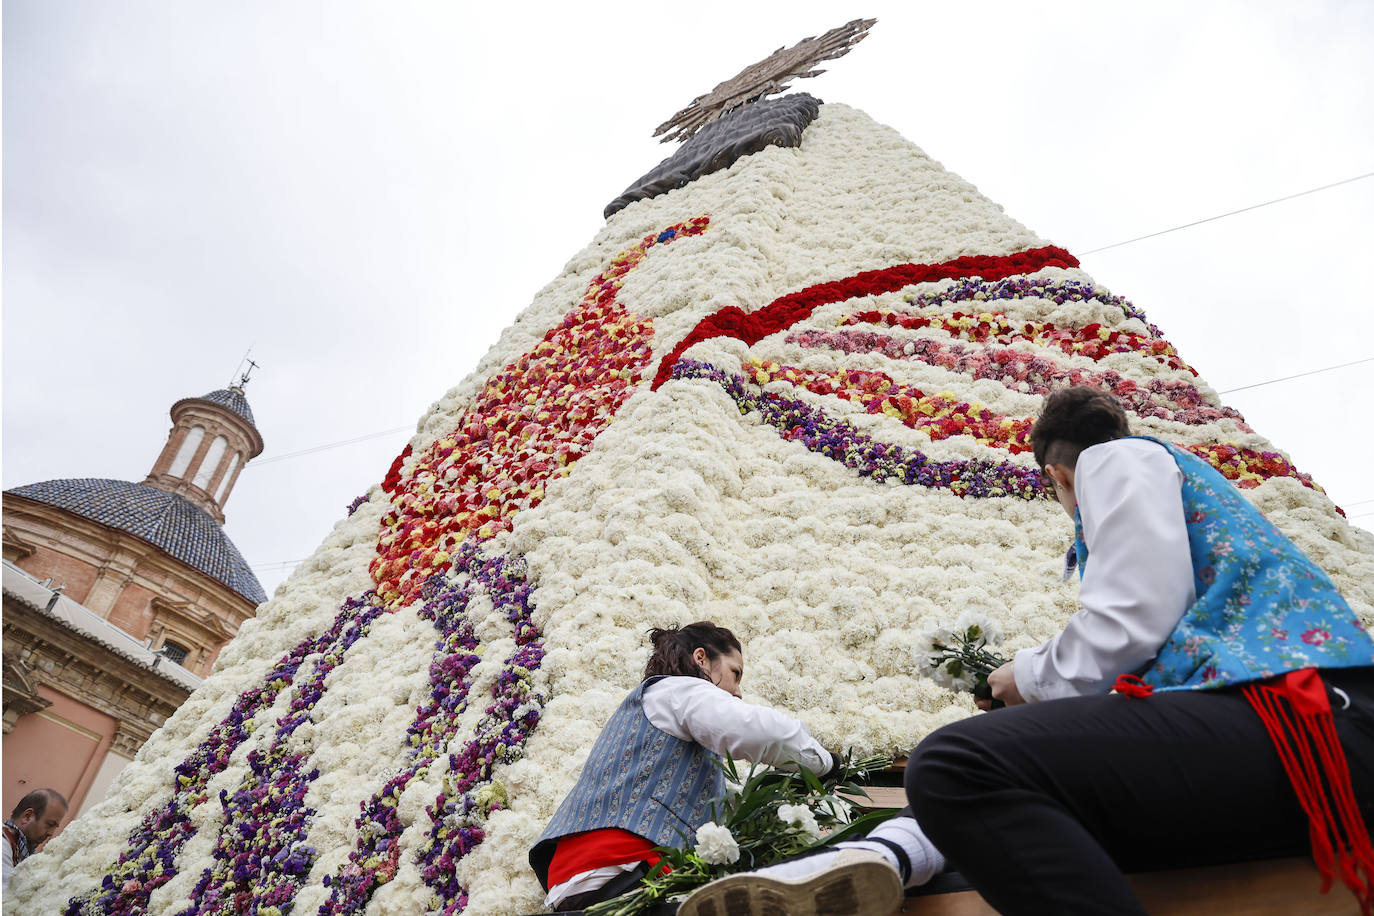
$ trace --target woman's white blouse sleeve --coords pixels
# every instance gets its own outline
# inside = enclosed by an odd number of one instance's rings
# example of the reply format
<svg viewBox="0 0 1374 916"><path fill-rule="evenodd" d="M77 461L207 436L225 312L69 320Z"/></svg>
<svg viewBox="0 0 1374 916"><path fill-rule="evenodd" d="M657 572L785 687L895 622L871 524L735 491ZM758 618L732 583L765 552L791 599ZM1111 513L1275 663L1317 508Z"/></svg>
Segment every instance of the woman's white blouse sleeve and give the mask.
<svg viewBox="0 0 1374 916"><path fill-rule="evenodd" d="M1018 689L1027 701L1042 700L1107 692L1118 675L1137 671L1156 655L1196 596L1181 490L1182 475L1170 453L1156 443L1137 439L1122 439L1089 448L1080 454L1073 481L1089 556L1080 585L1080 610L1072 616L1062 632L1038 647L1017 652L1013 669Z"/></svg>
<svg viewBox="0 0 1374 916"><path fill-rule="evenodd" d="M799 763L814 772L823 773L831 769L832 757L811 735L803 723L769 707L746 703L702 678L672 676L655 683L643 693L643 707L651 725L680 739L698 743L718 754L784 768Z"/></svg>

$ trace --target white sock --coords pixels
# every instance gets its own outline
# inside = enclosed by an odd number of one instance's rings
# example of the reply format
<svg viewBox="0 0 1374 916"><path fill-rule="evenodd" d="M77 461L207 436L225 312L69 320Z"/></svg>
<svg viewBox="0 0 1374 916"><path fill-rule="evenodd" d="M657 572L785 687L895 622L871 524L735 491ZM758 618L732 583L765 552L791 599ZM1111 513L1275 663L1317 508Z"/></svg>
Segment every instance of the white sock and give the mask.
<svg viewBox="0 0 1374 916"><path fill-rule="evenodd" d="M925 835L913 817L896 817L884 822L869 833L868 838L880 838L897 845L906 853L912 870L904 883L907 888L927 883L931 878L945 867L946 859ZM836 843L837 848L861 848L875 851L883 855L900 875L900 863L895 852L883 843L864 840Z"/></svg>

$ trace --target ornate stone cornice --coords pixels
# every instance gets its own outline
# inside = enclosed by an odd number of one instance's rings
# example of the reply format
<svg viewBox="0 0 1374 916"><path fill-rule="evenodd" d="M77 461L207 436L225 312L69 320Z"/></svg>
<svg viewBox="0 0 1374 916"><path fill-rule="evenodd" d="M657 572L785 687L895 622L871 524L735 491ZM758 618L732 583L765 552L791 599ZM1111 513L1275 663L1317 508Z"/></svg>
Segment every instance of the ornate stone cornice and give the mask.
<svg viewBox="0 0 1374 916"><path fill-rule="evenodd" d="M37 689L38 684L27 667L19 658L11 656L6 649L3 661L3 732L8 735L18 718L50 706L51 702L40 696Z"/></svg>
<svg viewBox="0 0 1374 916"><path fill-rule="evenodd" d="M3 644L7 670L11 661L22 666L31 681L61 692L121 722L123 755L129 756L189 697L189 690L71 630L7 594L4 598Z"/></svg>

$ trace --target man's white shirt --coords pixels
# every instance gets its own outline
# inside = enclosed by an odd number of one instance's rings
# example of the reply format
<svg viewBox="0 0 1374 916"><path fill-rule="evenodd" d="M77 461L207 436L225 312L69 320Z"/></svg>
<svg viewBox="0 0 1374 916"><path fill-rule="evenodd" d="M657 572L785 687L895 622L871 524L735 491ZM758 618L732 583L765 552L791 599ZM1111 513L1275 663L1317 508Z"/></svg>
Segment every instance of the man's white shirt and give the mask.
<svg viewBox="0 0 1374 916"><path fill-rule="evenodd" d="M1196 597L1181 491L1183 476L1171 454L1162 446L1142 439L1122 439L1087 448L1079 456L1074 475L1074 487L1089 557L1080 586L1080 606L1062 632L1038 647L1017 651L1013 668L1018 691L1028 701L1105 693L1119 674L1136 672L1156 655Z"/></svg>

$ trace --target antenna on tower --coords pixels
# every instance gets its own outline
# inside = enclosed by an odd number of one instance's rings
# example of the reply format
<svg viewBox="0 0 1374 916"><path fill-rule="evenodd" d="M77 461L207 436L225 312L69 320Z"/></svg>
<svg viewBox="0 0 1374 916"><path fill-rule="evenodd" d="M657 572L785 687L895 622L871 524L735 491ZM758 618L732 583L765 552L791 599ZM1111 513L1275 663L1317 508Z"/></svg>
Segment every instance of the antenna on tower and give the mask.
<svg viewBox="0 0 1374 916"><path fill-rule="evenodd" d="M252 349L250 345L235 372L238 377L237 381L231 381L231 387L235 387L241 389L248 383L253 370L261 367L249 357ZM244 369L245 362L248 368Z"/></svg>

